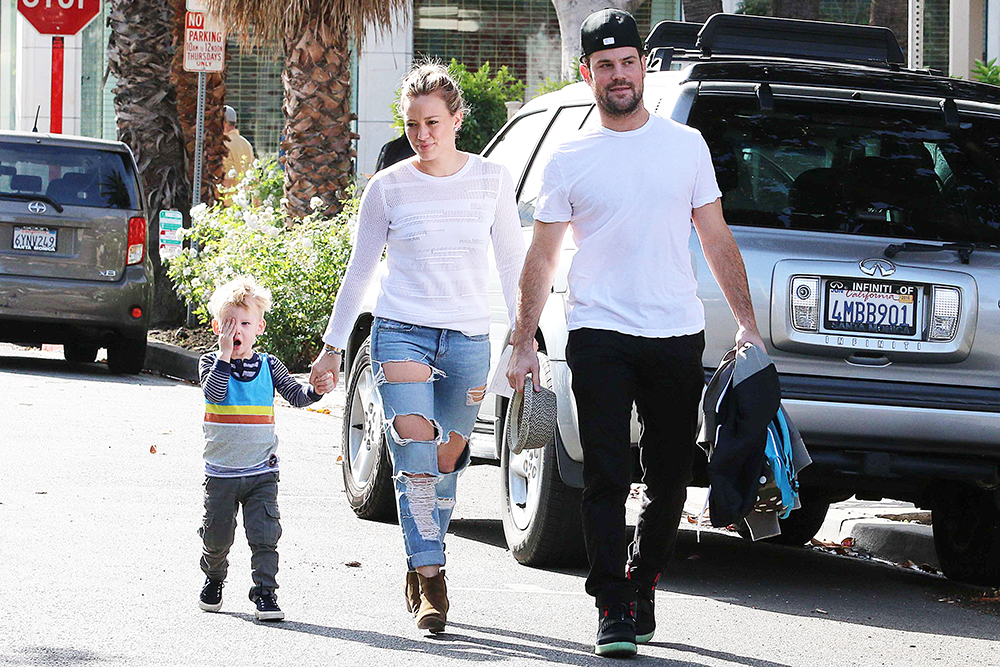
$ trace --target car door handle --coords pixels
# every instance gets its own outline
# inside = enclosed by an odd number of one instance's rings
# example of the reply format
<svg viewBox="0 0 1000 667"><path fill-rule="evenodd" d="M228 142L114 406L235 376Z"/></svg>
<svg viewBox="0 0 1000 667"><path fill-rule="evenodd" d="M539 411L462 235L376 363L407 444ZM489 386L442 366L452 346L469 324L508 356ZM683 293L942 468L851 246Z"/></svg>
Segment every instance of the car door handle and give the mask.
<svg viewBox="0 0 1000 667"><path fill-rule="evenodd" d="M880 354L874 354L859 352L851 355L844 360L851 365L875 367L884 367L890 365L891 361L885 356Z"/></svg>

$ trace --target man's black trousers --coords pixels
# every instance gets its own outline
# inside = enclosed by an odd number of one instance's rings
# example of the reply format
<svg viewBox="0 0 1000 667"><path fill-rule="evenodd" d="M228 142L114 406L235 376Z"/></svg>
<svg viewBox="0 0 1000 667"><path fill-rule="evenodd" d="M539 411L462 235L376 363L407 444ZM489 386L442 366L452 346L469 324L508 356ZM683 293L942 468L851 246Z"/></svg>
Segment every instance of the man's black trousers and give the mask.
<svg viewBox="0 0 1000 667"><path fill-rule="evenodd" d="M704 333L666 338L649 338L596 329L570 330L566 353L577 407L579 429L584 455L583 526L590 567L585 590L596 599L597 607L635 600L637 586L649 587L666 563L673 550L688 485L691 481L697 424L697 411L705 381L702 358L705 342ZM641 423L640 458L645 493L632 544L626 547L624 504L630 491L632 464L630 445L630 421L634 402ZM626 559L632 575L630 579L625 576Z"/></svg>

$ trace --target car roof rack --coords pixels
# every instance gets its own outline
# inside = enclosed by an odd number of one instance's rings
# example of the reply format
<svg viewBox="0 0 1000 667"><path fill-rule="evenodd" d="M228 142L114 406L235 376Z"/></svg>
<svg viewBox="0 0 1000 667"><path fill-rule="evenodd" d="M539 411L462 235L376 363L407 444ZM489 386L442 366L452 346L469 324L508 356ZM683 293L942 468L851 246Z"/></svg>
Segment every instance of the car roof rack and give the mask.
<svg viewBox="0 0 1000 667"><path fill-rule="evenodd" d="M685 59L729 56L803 59L826 62L877 64L905 67L906 60L892 30L883 27L734 14L718 14L711 15L704 25L665 20L656 25L645 42L649 68L666 69L674 58L681 57ZM696 29L697 35L693 45L691 37Z"/></svg>

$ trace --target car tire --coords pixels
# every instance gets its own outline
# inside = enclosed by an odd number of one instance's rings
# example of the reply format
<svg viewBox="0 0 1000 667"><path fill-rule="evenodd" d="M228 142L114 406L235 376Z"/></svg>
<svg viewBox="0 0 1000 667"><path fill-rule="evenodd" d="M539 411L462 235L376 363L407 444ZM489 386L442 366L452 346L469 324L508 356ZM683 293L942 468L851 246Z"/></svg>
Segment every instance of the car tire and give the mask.
<svg viewBox="0 0 1000 667"><path fill-rule="evenodd" d="M954 482L945 484L935 493L932 509L932 524L936 550L943 573L950 579L972 584L996 586L1000 583L1000 490L983 490L972 485Z"/></svg>
<svg viewBox="0 0 1000 667"><path fill-rule="evenodd" d="M109 370L114 374L138 374L143 370L147 345L145 338L137 339L123 337L110 344L107 349Z"/></svg>
<svg viewBox="0 0 1000 667"><path fill-rule="evenodd" d="M75 343L68 343L63 345L63 353L66 361L74 363L91 363L95 361L98 353L98 346L94 345Z"/></svg>
<svg viewBox="0 0 1000 667"><path fill-rule="evenodd" d="M366 340L356 355L351 370L343 419L342 446L342 471L348 503L357 516L363 519L388 522L395 521L397 517L394 483L392 476L393 469L384 428L382 407L371 366L370 341Z"/></svg>
<svg viewBox="0 0 1000 667"><path fill-rule="evenodd" d="M501 458L501 481L503 501L503 528L507 544L514 558L521 564L534 567L575 565L585 562L586 551L584 545L581 512L581 489L569 487L563 481L559 473L556 447L563 447L558 431L550 442L541 448L521 451L518 455L511 454L509 424L513 413L509 402L504 416ZM552 389L551 371L547 356L539 352L540 375L543 386Z"/></svg>
<svg viewBox="0 0 1000 667"><path fill-rule="evenodd" d="M766 540L772 543L793 546L802 546L809 543L822 527L828 512L830 503L819 500L811 499L806 496L800 498L802 505L799 509L791 511L787 518L779 520L780 534Z"/></svg>

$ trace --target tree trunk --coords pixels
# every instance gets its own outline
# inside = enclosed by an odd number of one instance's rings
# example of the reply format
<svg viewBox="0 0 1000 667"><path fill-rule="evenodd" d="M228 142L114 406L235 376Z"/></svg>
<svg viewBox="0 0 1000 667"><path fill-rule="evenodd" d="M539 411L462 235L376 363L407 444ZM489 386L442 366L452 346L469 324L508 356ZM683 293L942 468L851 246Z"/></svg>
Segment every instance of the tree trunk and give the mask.
<svg viewBox="0 0 1000 667"><path fill-rule="evenodd" d="M294 216L305 216L311 212L310 199L319 196L330 213L338 212L349 187L354 182L352 159L355 153L352 141L358 138L351 125L357 116L351 112L350 43L344 28L331 26L319 16L308 21L301 31L284 36L285 66L282 75L286 124L282 141L285 196L288 200L288 212Z"/></svg>
<svg viewBox="0 0 1000 667"><path fill-rule="evenodd" d="M777 17L801 19L814 20L819 20L820 16L820 0L772 0L772 8L771 15Z"/></svg>
<svg viewBox="0 0 1000 667"><path fill-rule="evenodd" d="M223 124L226 90L225 71L218 73L209 73L206 77L206 89L203 161L201 192L201 201L210 205L216 202L223 176L222 169L223 160L228 151L226 143ZM174 54L171 67L171 79L177 94L178 118L183 129L186 152L186 173L190 182L193 178L195 142L196 138L198 74L184 71L184 53L186 0L169 0L173 13L173 40Z"/></svg>
<svg viewBox="0 0 1000 667"><path fill-rule="evenodd" d="M691 22L704 23L711 15L722 12L722 0L683 0L684 21Z"/></svg>
<svg viewBox="0 0 1000 667"><path fill-rule="evenodd" d="M872 0L870 11L870 25L889 27L892 30L905 56L908 52L908 40L909 12L907 0Z"/></svg>
<svg viewBox="0 0 1000 667"><path fill-rule="evenodd" d="M185 312L160 261L157 242L159 212L164 209L179 209L187 217L190 206L190 182L185 171L183 132L177 118L176 98L170 75L172 55L172 15L167 0L108 0L108 20L112 31L108 47L108 67L118 82L114 90L118 138L130 147L137 161L144 191L149 218L147 232L149 251L155 267L155 288L152 321L157 324L180 321Z"/></svg>
<svg viewBox="0 0 1000 667"><path fill-rule="evenodd" d="M562 55L561 62L561 79L566 80L574 80L577 76L577 65L574 61L581 56L580 28L585 18L596 11L610 7L622 9L633 13L645 0L552 0L558 18L560 30ZM721 0L716 0L719 4L721 9Z"/></svg>

